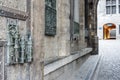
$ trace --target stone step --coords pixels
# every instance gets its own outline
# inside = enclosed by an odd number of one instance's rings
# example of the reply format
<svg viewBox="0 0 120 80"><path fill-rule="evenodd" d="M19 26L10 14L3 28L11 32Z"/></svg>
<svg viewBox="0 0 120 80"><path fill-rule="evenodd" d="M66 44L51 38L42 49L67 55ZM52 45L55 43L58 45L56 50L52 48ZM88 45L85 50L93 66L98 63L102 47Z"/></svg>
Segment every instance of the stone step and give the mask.
<svg viewBox="0 0 120 80"><path fill-rule="evenodd" d="M67 80L91 80L92 77L97 66L100 59L100 55L91 55L86 61L79 69L80 70L78 70L70 77L71 78Z"/></svg>

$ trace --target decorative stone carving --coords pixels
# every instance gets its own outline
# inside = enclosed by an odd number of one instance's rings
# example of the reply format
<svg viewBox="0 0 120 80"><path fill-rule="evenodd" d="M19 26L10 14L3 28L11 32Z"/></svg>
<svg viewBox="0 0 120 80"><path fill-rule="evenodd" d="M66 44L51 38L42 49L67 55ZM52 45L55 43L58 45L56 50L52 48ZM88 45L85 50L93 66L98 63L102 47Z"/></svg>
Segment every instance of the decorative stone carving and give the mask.
<svg viewBox="0 0 120 80"><path fill-rule="evenodd" d="M14 19L9 19L8 17L7 22L7 63L10 64L15 64L20 63L31 62L32 60L32 41L30 33L29 35L25 35L27 36L26 40L23 34L22 37L19 32L18 20Z"/></svg>
<svg viewBox="0 0 120 80"><path fill-rule="evenodd" d="M50 36L55 36L56 34L56 0L45 0L46 5L45 6L45 35Z"/></svg>

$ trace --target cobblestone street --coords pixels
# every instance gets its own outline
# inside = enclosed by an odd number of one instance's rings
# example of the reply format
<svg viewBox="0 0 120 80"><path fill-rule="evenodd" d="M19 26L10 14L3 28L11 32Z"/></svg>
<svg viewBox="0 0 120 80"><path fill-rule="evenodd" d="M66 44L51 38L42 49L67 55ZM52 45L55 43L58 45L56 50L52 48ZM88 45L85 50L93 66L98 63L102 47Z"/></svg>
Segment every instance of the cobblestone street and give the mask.
<svg viewBox="0 0 120 80"><path fill-rule="evenodd" d="M100 40L99 43L99 54L101 55L101 59L99 63L98 67L95 74L97 75L94 76L94 80L120 80L120 41L118 40Z"/></svg>

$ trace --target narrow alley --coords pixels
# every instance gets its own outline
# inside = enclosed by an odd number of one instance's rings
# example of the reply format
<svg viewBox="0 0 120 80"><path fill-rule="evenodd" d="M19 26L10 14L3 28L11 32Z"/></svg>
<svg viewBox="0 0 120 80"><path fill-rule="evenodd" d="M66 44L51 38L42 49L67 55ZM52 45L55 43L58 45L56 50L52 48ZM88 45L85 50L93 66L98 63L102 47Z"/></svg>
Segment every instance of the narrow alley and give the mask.
<svg viewBox="0 0 120 80"><path fill-rule="evenodd" d="M95 74L94 79L95 80L120 80L120 74L119 76L120 72L120 53L119 49L120 45L120 41L118 40L100 40L99 43L99 52L101 56L101 58Z"/></svg>

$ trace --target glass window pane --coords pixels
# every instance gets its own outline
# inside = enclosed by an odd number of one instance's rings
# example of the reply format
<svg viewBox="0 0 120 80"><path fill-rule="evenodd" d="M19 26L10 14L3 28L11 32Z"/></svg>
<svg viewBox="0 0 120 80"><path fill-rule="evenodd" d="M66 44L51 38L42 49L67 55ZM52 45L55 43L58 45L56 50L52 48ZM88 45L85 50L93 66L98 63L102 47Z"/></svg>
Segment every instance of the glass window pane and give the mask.
<svg viewBox="0 0 120 80"><path fill-rule="evenodd" d="M79 30L80 26L79 23L75 22L74 23L74 34L79 34Z"/></svg>
<svg viewBox="0 0 120 80"><path fill-rule="evenodd" d="M116 6L112 6L112 14L115 14L116 12Z"/></svg>
<svg viewBox="0 0 120 80"><path fill-rule="evenodd" d="M116 4L116 0L112 0L112 4Z"/></svg>
<svg viewBox="0 0 120 80"><path fill-rule="evenodd" d="M106 9L106 14L110 14L110 6L107 6Z"/></svg>
<svg viewBox="0 0 120 80"><path fill-rule="evenodd" d="M111 3L111 1L110 0L106 0L106 5L110 5Z"/></svg>

